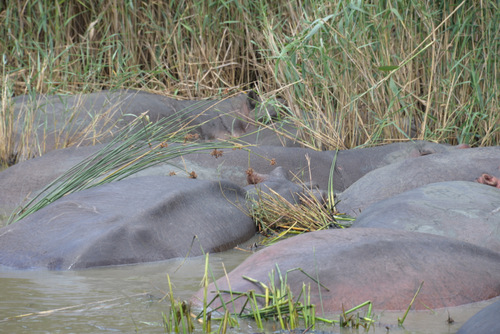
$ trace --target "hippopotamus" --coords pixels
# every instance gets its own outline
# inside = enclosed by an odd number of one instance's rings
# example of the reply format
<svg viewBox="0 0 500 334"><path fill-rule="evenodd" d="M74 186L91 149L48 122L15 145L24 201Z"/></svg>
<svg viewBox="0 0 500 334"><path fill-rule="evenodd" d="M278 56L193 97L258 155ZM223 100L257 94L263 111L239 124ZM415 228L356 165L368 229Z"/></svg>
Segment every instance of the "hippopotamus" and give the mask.
<svg viewBox="0 0 500 334"><path fill-rule="evenodd" d="M397 143L376 147L338 151L316 151L309 148L269 146L251 146L244 150L225 150L216 159L212 153L212 149L174 159L167 163L151 167L137 174L138 176L157 175L168 175L173 172L180 176L185 176L194 170L199 179L213 180L218 179L226 179L242 187L247 185L247 172L249 168L260 174L269 174L278 166L282 166L289 180L302 180L308 187L317 188L319 192L327 190L329 185L331 165L335 159L335 168L333 178L333 187L335 192L341 192L362 176L372 170L390 164L424 155L455 150L452 146L416 141L418 142ZM49 152L43 156L20 163L0 172L0 188L9 190L0 192L0 214L5 220L18 205L37 194L45 186L75 165L104 148L102 144L97 146L68 148Z"/></svg>
<svg viewBox="0 0 500 334"><path fill-rule="evenodd" d="M500 333L500 324L499 320L500 310L500 300L490 305L483 309L473 316L463 325L460 328L457 332L457 334L496 334Z"/></svg>
<svg viewBox="0 0 500 334"><path fill-rule="evenodd" d="M169 258L201 255L205 252L215 252L229 249L250 238L256 233L256 226L245 210L245 193L243 189L227 181L211 181L163 176L134 178L110 183L74 193L60 199L19 221L0 229L0 265L16 269L37 269L64 270L164 260Z"/></svg>
<svg viewBox="0 0 500 334"><path fill-rule="evenodd" d="M262 197L264 192L268 196L275 196L277 193L283 199L291 203L299 204L301 201L299 196L304 194L304 187L289 180L287 174L281 166L276 168L269 174L260 174L255 172L251 169L247 170L247 180L249 185L243 188L246 190L247 199L251 199L257 201ZM316 198L323 198L324 194L316 194Z"/></svg>
<svg viewBox="0 0 500 334"><path fill-rule="evenodd" d="M12 166L0 172L0 186L2 190L0 193L0 220L5 221L15 209L36 195L46 186L51 182L74 166L81 162L104 147L104 145L91 146L73 147L52 151L40 157L27 160Z"/></svg>
<svg viewBox="0 0 500 334"><path fill-rule="evenodd" d="M169 161L169 164L157 166L142 173L159 173L168 174L172 169L172 164L180 165L181 169L194 170L201 179L211 179L216 178L229 180L243 187L247 184L247 172L249 168L260 174L268 174L280 165L287 173L290 180L302 182L308 186L324 190L329 188L331 166L335 162L334 172L332 180L334 192L342 192L358 179L370 171L397 162L425 155L456 150L456 147L426 142L418 141L416 142L397 143L381 146L338 151L316 151L308 148L272 146L252 146L244 149L225 150L216 160L211 154L212 150L202 151L185 156L180 159Z"/></svg>
<svg viewBox="0 0 500 334"><path fill-rule="evenodd" d="M405 192L375 203L367 207L356 219L352 227L386 228L422 232L446 236L478 245L500 252L500 189L477 183L465 181L449 181L429 184Z"/></svg>
<svg viewBox="0 0 500 334"><path fill-rule="evenodd" d="M431 183L446 181L476 181L483 173L500 178L500 147L482 147L456 150L423 156L413 159L408 159L381 167L371 171L355 182L337 197L336 207L338 211L352 216L356 216L371 204L391 197L403 192Z"/></svg>
<svg viewBox="0 0 500 334"><path fill-rule="evenodd" d="M323 230L304 234L284 240L253 254L226 276L219 279L215 283L218 289L246 292L252 289L259 294L265 294L261 284L255 284L244 278L245 276L270 286L269 275L274 269L275 285L279 288L278 269L294 295L298 296L304 284L310 293L311 303L316 305L316 312L333 313L348 309L370 300L374 309L391 310L403 310L407 308L422 282L422 287L412 307L414 309L440 308L460 305L493 298L500 295L500 253L478 246L446 237L423 233L373 228ZM214 282L208 286L207 300L211 301L216 295ZM202 288L190 300L200 306L204 292ZM235 301L236 312L240 311L245 298ZM232 312L233 303L228 303L230 294L221 294ZM221 304L216 300L214 308Z"/></svg>
<svg viewBox="0 0 500 334"><path fill-rule="evenodd" d="M178 123L179 128L185 125L193 127L192 132L196 133L199 138L207 140L212 139L234 137L253 132L256 128L253 121L264 112L274 116L276 112L271 105L263 106L259 98L254 94L241 93L232 97L218 100L180 100L160 95L131 90L117 90L75 95L56 95L52 96L38 95L34 97L27 95L14 98L14 109L16 114L22 116L36 112L35 125L38 129L37 136L41 143L42 153L57 148L66 147L77 143L85 145L108 141L113 135L137 116L147 113L148 120L154 122L167 118ZM261 137L271 137L270 131L261 131L267 133ZM95 133L100 135L94 138ZM276 141L274 137L270 140Z"/></svg>

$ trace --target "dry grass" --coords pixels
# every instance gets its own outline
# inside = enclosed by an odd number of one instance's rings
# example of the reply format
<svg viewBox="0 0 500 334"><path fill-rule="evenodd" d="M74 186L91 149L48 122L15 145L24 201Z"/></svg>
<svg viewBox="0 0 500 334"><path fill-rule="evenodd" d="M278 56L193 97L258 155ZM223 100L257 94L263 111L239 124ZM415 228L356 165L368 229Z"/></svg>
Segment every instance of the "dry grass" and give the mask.
<svg viewBox="0 0 500 334"><path fill-rule="evenodd" d="M499 143L499 59L500 43L497 37L500 18L497 3L456 1L443 2L406 1L402 2L382 1L374 5L365 4L361 7L337 2L324 3L310 14L305 7L297 9L304 19L293 22L292 30L297 32L293 39L276 34L271 28L275 23L271 18L265 33L277 62L268 66L273 66L285 97L291 103L294 119L310 140L316 142L318 148L342 148L415 138L454 143L468 143L474 145L489 145Z"/></svg>
<svg viewBox="0 0 500 334"><path fill-rule="evenodd" d="M274 191L270 190L270 194L261 192L258 200L252 200L248 201L248 206L253 218L256 222L260 233L269 237L262 242L267 245L292 235L308 232L331 228L344 228L349 227L354 219L336 211L334 207L327 202L316 192L310 189L304 188L304 193L300 197L300 203L291 203Z"/></svg>
<svg viewBox="0 0 500 334"><path fill-rule="evenodd" d="M367 2L323 1L287 1L259 2L246 0L235 2L218 1L156 2L129 1L112 3L71 1L55 2L46 0L24 1L10 0L0 6L0 49L2 59L2 115L9 114L9 96L25 94L84 93L123 87L141 89L182 98L216 97L230 92L253 89L270 98L281 97L287 101L288 119L298 126L303 140L316 149L349 148L418 138L441 142L481 145L497 145L500 138L499 114L500 87L499 72L500 42L498 35L500 12L497 1L429 1L415 0ZM2 116L4 124L0 139L5 147L12 147L12 136L7 135L13 120ZM2 152L3 161L8 160L9 152ZM38 126L29 122L21 127Z"/></svg>

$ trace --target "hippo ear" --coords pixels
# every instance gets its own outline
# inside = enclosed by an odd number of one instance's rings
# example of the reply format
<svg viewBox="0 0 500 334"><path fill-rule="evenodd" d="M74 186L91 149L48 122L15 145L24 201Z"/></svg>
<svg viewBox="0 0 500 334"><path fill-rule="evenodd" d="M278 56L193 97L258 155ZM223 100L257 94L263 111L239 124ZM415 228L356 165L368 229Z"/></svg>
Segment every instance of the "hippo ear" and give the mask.
<svg viewBox="0 0 500 334"><path fill-rule="evenodd" d="M251 110L254 110L259 102L260 102L260 100L257 93L255 91L251 90L250 90L247 95L248 97L248 104Z"/></svg>

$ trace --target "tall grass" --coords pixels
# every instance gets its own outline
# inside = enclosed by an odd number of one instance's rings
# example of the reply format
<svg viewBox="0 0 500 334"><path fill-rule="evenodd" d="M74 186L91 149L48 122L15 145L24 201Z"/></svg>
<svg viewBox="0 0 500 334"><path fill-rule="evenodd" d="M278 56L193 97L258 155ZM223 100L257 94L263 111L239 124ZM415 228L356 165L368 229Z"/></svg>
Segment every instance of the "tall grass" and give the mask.
<svg viewBox="0 0 500 334"><path fill-rule="evenodd" d="M302 10L302 19L294 22L293 30L298 32L291 38L277 34L272 28L277 22L270 17L265 33L276 61L274 70L288 100L295 101L292 111L297 123L303 124L304 134L316 142L318 147L351 147L357 145L412 138L483 145L499 143L499 102L500 87L499 68L500 42L498 35L500 24L499 4L495 1L476 2L464 1L407 1L379 1L374 3L349 1L324 2L323 5L312 7L310 12Z"/></svg>
<svg viewBox="0 0 500 334"><path fill-rule="evenodd" d="M500 137L499 103L500 97L500 41L498 34L500 23L499 2L494 0L466 1L381 0L374 3L363 1L298 1L203 0L146 2L135 0L111 2L107 1L69 1L57 2L45 0L21 1L8 0L0 6L0 54L5 60L2 64L2 92L7 85L14 95L33 93L69 93L99 91L104 88L130 87L186 98L215 96L235 90L254 89L267 97L281 96L287 101L290 117L301 130L301 136L318 149L348 148L416 138L443 142L482 145L498 144Z"/></svg>

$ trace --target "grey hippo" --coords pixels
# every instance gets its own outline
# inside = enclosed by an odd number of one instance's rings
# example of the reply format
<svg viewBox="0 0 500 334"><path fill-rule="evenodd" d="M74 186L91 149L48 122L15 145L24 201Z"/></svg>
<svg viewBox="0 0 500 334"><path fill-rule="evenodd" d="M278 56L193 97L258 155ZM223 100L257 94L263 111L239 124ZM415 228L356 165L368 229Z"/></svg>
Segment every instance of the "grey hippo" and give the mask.
<svg viewBox="0 0 500 334"><path fill-rule="evenodd" d="M405 192L375 203L367 207L357 218L352 228L362 228L371 227L396 229L428 233L447 236L456 239L468 242L500 252L500 189L475 182L463 181L448 181L428 184Z"/></svg>
<svg viewBox="0 0 500 334"><path fill-rule="evenodd" d="M423 156L416 159L408 159L381 167L368 173L354 183L338 197L337 210L356 217L371 204L391 197L406 191L431 183L446 181L475 181L484 174L500 177L500 147L482 147L456 150Z"/></svg>
<svg viewBox="0 0 500 334"><path fill-rule="evenodd" d="M245 193L243 189L227 181L206 181L177 177L156 176L134 178L115 182L80 191L62 198L21 220L0 229L0 264L13 269L43 269L58 270L79 269L100 266L157 261L176 257L195 256L208 252L223 251L251 238L256 232L255 224L245 211Z"/></svg>

